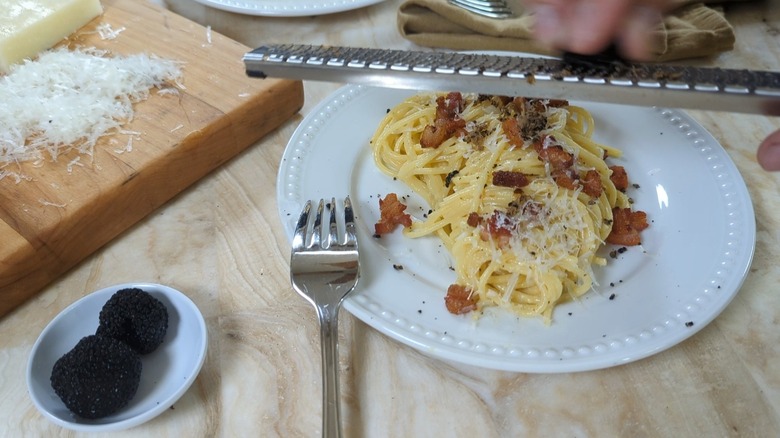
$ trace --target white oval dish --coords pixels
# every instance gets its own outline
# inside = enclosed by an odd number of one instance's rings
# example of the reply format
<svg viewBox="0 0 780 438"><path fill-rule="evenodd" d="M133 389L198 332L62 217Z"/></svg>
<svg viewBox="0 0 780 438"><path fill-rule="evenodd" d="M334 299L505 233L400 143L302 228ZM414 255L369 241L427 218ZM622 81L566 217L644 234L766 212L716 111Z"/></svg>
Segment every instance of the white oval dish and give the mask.
<svg viewBox="0 0 780 438"><path fill-rule="evenodd" d="M27 368L27 384L32 401L43 415L58 425L75 431L100 432L123 430L139 425L157 416L171 407L187 390L195 380L204 362L207 348L207 331L205 322L198 308L189 298L177 290L167 286L151 283L126 283L103 288L84 297L67 307L46 326L32 348ZM128 405L115 414L99 419L83 419L70 412L54 391L50 383L51 372L55 362L76 345L81 338L94 333L98 326L100 310L114 293L124 288L137 288L142 289L161 301L167 307L169 320L168 330L161 346L153 352L141 356L143 367L140 384L137 393Z"/></svg>

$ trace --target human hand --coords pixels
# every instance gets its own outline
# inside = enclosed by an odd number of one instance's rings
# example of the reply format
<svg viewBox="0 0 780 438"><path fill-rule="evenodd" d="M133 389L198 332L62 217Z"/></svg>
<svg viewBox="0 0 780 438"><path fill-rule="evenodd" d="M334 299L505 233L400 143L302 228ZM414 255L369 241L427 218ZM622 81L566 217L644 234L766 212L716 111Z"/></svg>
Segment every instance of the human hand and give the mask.
<svg viewBox="0 0 780 438"><path fill-rule="evenodd" d="M535 16L535 25L534 32L537 39L554 48L585 54L599 53L613 42L622 56L630 59L645 60L649 57L651 49L650 40L653 31L662 19L662 12L671 6L672 0L525 0L524 3Z"/></svg>
<svg viewBox="0 0 780 438"><path fill-rule="evenodd" d="M662 19L662 13L672 6L673 0L524 0L524 3L535 16L534 34L541 42L558 49L584 54L596 54L614 43L621 55L628 59L647 60L651 51L650 39L651 33ZM757 152L757 162L767 171L780 171L780 129L767 137L759 146Z"/></svg>

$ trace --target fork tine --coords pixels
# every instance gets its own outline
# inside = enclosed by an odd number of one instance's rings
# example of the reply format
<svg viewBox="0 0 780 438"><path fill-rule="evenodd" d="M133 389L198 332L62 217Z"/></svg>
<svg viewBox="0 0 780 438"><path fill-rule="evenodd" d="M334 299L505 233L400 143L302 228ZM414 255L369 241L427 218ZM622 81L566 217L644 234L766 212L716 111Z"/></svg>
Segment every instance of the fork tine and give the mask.
<svg viewBox="0 0 780 438"><path fill-rule="evenodd" d="M353 210L349 196L346 196L344 203L344 216L345 222L346 240L345 245L350 246L357 246L357 239L354 218Z"/></svg>
<svg viewBox="0 0 780 438"><path fill-rule="evenodd" d="M308 227L309 217L310 211L312 206L311 201L307 201L297 223L293 240L292 245L293 250L299 250L304 248L306 244L306 232Z"/></svg>
<svg viewBox="0 0 780 438"><path fill-rule="evenodd" d="M501 1L473 0L448 0L449 3L476 14L495 19L502 19L511 18L515 15L505 2Z"/></svg>
<svg viewBox="0 0 780 438"><path fill-rule="evenodd" d="M335 198L332 198L330 204L328 204L330 210L329 227L329 231L327 241L327 247L330 247L339 244L338 234L337 233L336 210L336 203Z"/></svg>
<svg viewBox="0 0 780 438"><path fill-rule="evenodd" d="M322 218L324 207L324 202L321 198L318 205L315 217L312 235L311 247L316 248L320 247L321 239Z"/></svg>
<svg viewBox="0 0 780 438"><path fill-rule="evenodd" d="M468 4L474 6L479 6L491 8L497 8L501 9L507 7L503 1L485 0L459 0L460 3Z"/></svg>

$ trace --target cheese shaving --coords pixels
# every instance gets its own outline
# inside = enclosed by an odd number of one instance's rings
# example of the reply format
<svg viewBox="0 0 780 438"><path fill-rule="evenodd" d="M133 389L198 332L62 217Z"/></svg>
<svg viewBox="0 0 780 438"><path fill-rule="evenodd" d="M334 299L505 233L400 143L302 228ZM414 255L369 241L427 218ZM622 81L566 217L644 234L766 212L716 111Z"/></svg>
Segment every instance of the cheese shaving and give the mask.
<svg viewBox="0 0 780 438"><path fill-rule="evenodd" d="M171 87L167 88L163 88L159 89L157 94L160 95L173 95L177 96L180 94L178 89L176 88Z"/></svg>
<svg viewBox="0 0 780 438"><path fill-rule="evenodd" d="M78 156L73 159L67 164L67 171L69 174L72 173L73 169L74 166L78 166L83 167L83 163L80 162L81 156Z"/></svg>
<svg viewBox="0 0 780 438"><path fill-rule="evenodd" d="M7 177L13 179L16 184L18 184L22 181L32 181L32 177L28 175L23 174L16 172L4 170L0 170L0 181Z"/></svg>
<svg viewBox="0 0 780 438"><path fill-rule="evenodd" d="M102 40L112 40L117 38L121 32L125 31L126 29L125 27L121 27L115 30L110 24L106 23L102 23L97 26L96 31L99 35Z"/></svg>
<svg viewBox="0 0 780 438"><path fill-rule="evenodd" d="M212 30L210 25L206 27L206 44L203 44L202 47L204 47L211 46L212 42Z"/></svg>
<svg viewBox="0 0 780 438"><path fill-rule="evenodd" d="M67 204L60 203L56 203L43 199L39 199L38 201L41 205L46 206L51 206L59 208L65 208Z"/></svg>
<svg viewBox="0 0 780 438"><path fill-rule="evenodd" d="M133 137L129 137L129 138L124 148L120 149L115 149L114 152L118 154L122 154L126 152L132 152L133 146Z"/></svg>
<svg viewBox="0 0 780 438"><path fill-rule="evenodd" d="M51 160L56 161L58 156L72 150L91 156L98 139L104 135L116 133L122 125L133 119L133 104L148 98L151 88L177 83L181 76L179 63L142 54L127 56L111 56L107 52L88 47L69 51L65 47L45 52L35 61L28 61L13 68L8 75L0 78L0 142L0 167L14 162ZM84 165L76 160L68 164L68 171L75 165Z"/></svg>

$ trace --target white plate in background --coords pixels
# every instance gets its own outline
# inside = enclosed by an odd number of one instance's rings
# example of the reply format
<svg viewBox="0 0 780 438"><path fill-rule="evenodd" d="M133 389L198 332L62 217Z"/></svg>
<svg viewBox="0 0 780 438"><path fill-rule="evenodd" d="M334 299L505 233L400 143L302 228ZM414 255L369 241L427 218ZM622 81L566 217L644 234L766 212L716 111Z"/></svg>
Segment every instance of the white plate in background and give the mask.
<svg viewBox="0 0 780 438"><path fill-rule="evenodd" d="M219 9L242 14L262 16L274 16L283 17L306 16L323 15L357 9L378 3L385 0L194 0L202 4Z"/></svg>

